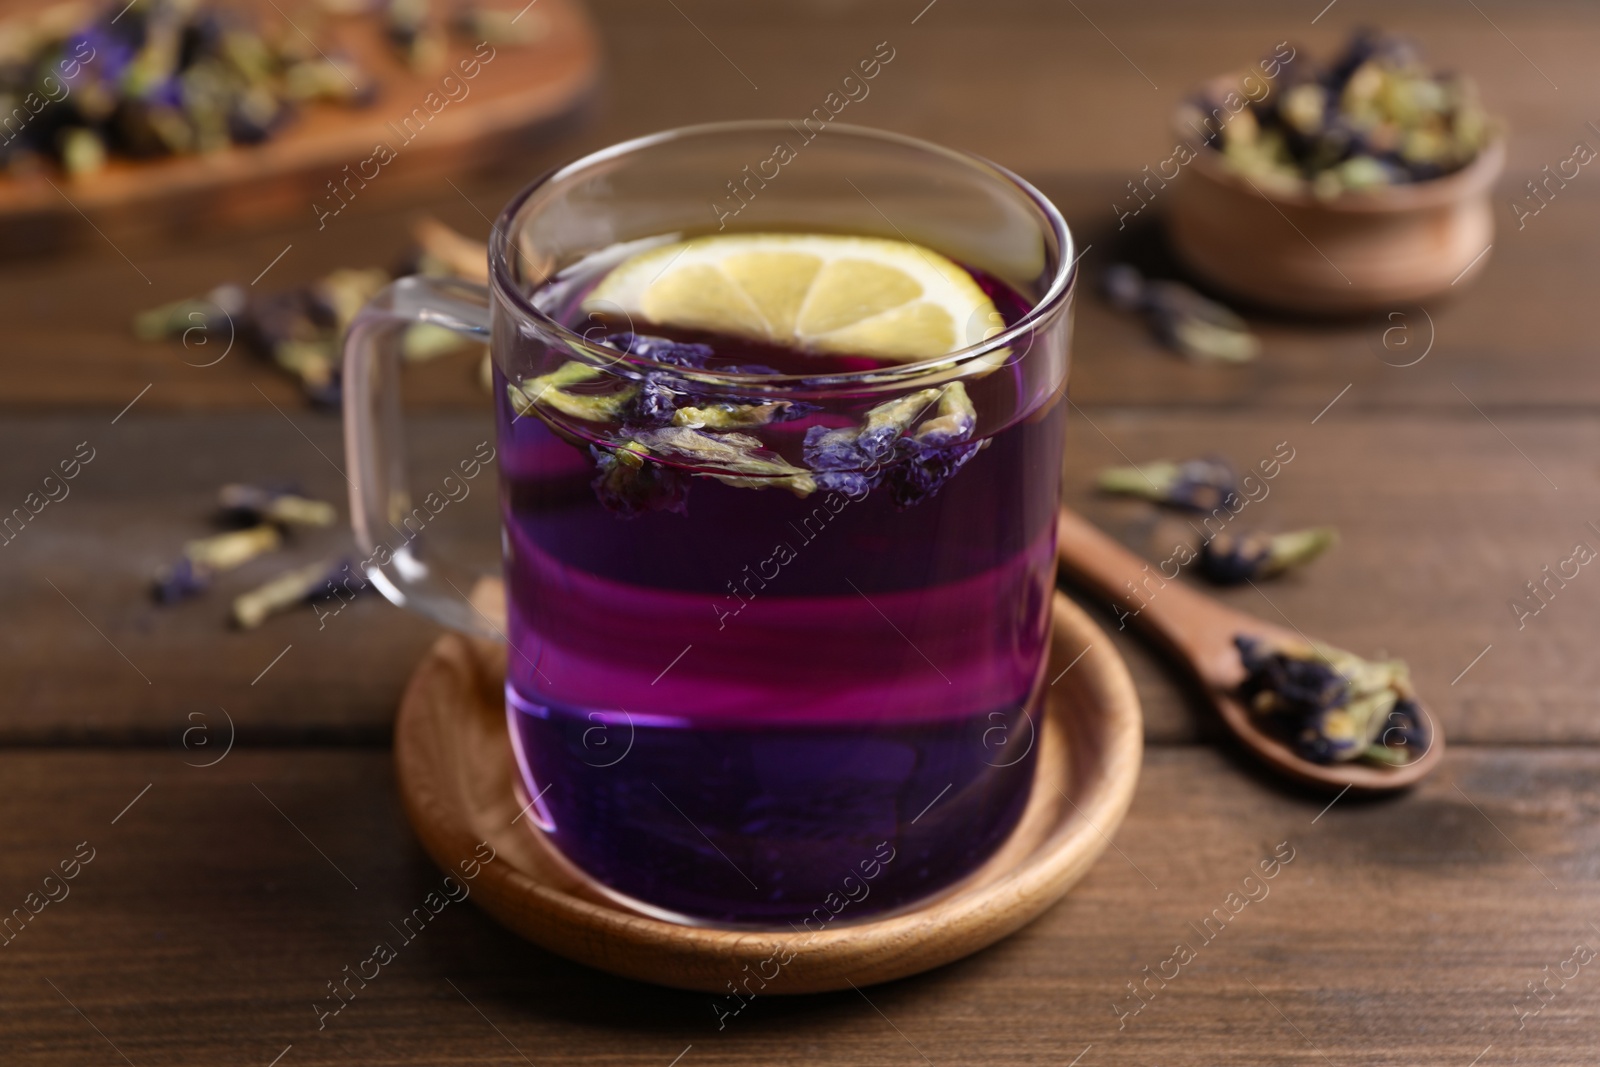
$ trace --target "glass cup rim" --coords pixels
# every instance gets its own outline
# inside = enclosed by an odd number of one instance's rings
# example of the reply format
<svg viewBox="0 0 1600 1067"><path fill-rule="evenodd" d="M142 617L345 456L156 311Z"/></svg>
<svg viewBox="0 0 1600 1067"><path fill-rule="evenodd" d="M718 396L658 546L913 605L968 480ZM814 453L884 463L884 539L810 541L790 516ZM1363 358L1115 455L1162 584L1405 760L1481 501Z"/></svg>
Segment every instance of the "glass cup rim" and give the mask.
<svg viewBox="0 0 1600 1067"><path fill-rule="evenodd" d="M797 386L807 391L877 387L949 373L1004 349L1058 316L1076 286L1078 258L1070 229L1057 207L1030 183L1012 171L984 157L895 132L845 123L830 123L825 132L902 145L945 158L980 171L1018 190L1046 219L1062 253L1046 291L1017 322L989 338L939 356L884 368L822 375L790 374L762 375L686 369L595 344L536 307L512 281L509 236L520 213L542 189L600 164L674 141L725 133L790 130L790 124L780 119L755 119L699 124L665 130L616 143L549 170L528 184L509 200L494 223L489 244L489 272L491 285L517 314L533 323L546 339L554 339L572 352L586 354L598 365L614 368L623 363L641 372L662 371L710 385L741 389L776 390Z"/></svg>

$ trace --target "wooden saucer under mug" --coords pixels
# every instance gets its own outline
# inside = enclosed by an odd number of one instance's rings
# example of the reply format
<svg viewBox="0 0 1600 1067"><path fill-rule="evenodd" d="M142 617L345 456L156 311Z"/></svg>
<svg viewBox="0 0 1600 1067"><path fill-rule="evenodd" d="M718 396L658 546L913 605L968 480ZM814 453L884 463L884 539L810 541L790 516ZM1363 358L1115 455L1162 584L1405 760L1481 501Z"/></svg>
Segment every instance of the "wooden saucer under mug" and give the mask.
<svg viewBox="0 0 1600 1067"><path fill-rule="evenodd" d="M1102 631L1070 600L1058 593L1053 606L1054 629L1035 783L1020 824L994 857L967 879L902 913L813 932L739 930L672 923L633 911L614 901L556 853L525 817L503 704L505 647L450 633L436 642L408 682L396 723L395 750L400 789L407 815L430 856L452 873L485 840L496 852L473 881L473 899L509 929L552 952L617 975L672 987L718 993L777 959L784 963L760 991L763 995L809 993L884 982L937 967L992 944L1039 916L1083 876L1108 844L1132 800L1142 756L1142 716L1128 670ZM503 614L503 590L486 582L472 599Z"/></svg>

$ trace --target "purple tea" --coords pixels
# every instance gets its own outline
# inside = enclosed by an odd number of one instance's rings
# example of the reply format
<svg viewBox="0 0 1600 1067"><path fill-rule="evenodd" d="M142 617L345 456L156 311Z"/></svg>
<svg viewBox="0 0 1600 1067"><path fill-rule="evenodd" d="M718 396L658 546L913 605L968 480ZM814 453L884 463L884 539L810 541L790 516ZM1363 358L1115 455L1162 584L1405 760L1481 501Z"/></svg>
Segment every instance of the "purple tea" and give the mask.
<svg viewBox="0 0 1600 1067"><path fill-rule="evenodd" d="M497 319L494 342L503 366L532 369L519 385L496 376L509 634L507 694L512 735L533 819L571 862L622 897L676 918L770 926L856 919L903 907L961 880L996 850L1019 820L1032 785L1054 570L1054 524L1065 414L1063 357L1048 374L1029 367L1024 344L983 374L891 393L779 404L702 380L716 374L835 375L897 366L844 351L821 355L702 330L666 329L590 316L581 306L605 266L568 272L532 296L536 306L591 342L615 348L626 388L563 368L564 355ZM970 271L1009 326L1028 310L1028 301L993 277ZM662 421L687 407L708 418L692 442ZM737 453L694 452L709 434Z"/></svg>

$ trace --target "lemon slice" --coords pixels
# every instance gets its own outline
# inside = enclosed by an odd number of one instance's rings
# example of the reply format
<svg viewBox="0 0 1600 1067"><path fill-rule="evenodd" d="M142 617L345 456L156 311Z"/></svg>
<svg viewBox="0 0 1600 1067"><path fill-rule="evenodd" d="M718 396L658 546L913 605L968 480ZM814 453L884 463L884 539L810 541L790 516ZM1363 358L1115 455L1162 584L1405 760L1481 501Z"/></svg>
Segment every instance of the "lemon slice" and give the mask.
<svg viewBox="0 0 1600 1067"><path fill-rule="evenodd" d="M623 313L645 324L712 331L822 353L854 354L903 363L934 358L978 342L1001 331L1004 323L994 304L964 269L936 252L908 242L853 236L781 234L731 234L706 236L659 246L629 257L612 270L583 302L585 312Z"/></svg>

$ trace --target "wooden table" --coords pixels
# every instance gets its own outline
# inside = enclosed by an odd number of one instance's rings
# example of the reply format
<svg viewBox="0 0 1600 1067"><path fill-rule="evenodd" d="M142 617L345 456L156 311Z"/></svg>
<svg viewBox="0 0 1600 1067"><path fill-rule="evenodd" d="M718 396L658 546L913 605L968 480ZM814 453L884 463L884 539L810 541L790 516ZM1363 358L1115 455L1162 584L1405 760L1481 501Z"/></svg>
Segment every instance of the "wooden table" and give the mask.
<svg viewBox="0 0 1600 1067"><path fill-rule="evenodd" d="M1428 1064L1591 1063L1600 1040L1600 862L1600 656L1600 576L1583 571L1522 626L1509 604L1581 542L1600 547L1600 374L1595 373L1593 273L1600 265L1600 176L1584 172L1519 231L1508 203L1541 168L1598 143L1600 13L1572 5L1307 3L911 2L608 0L595 6L608 45L608 81L588 121L554 147L535 148L455 187L373 193L322 234L311 223L163 249L100 248L72 259L0 266L0 506L13 507L83 441L95 452L70 489L1 550L0 909L20 908L61 861L94 857L0 952L0 1062L11 1064L714 1064ZM1352 325L1258 319L1266 356L1244 369L1182 364L1087 292L1078 307L1069 499L1135 548L1155 554L1183 530L1141 505L1092 497L1091 472L1107 463L1219 451L1247 465L1287 440L1297 456L1249 518L1262 527L1336 523L1344 543L1303 575L1229 598L1359 652L1403 655L1453 742L1442 773L1410 795L1376 804L1298 795L1259 777L1226 747L1172 671L1120 634L1146 707L1150 748L1138 797L1113 849L1065 902L1009 941L939 972L857 993L761 1001L719 1033L707 998L613 980L521 944L471 908L454 908L322 1031L311 1004L438 881L400 817L387 743L402 682L435 631L375 598L357 602L323 627L299 612L244 634L224 627L219 597L159 610L144 595L150 571L204 526L214 489L225 480L298 480L318 496L343 499L339 429L274 372L238 353L206 369L181 349L129 339L132 312L231 279L287 286L340 266L390 263L422 209L476 234L514 189L551 162L640 132L709 120L808 111L883 40L896 57L844 119L925 136L1012 165L1060 203L1086 246L1088 280L1115 258L1158 255L1151 208L1119 233L1114 207L1139 169L1170 154L1164 117L1186 87L1289 39L1323 53L1353 24L1378 20L1419 35L1441 65L1473 72L1512 131L1493 256L1482 281L1458 298ZM416 479L489 433L471 360L447 360L415 373ZM1279 878L1208 943L1194 929L1283 841L1296 857ZM487 548L495 510L486 490L439 519L442 534ZM1182 942L1197 950L1175 978L1129 993ZM238 588L272 569L262 563L228 582ZM343 535L296 544L306 558Z"/></svg>

